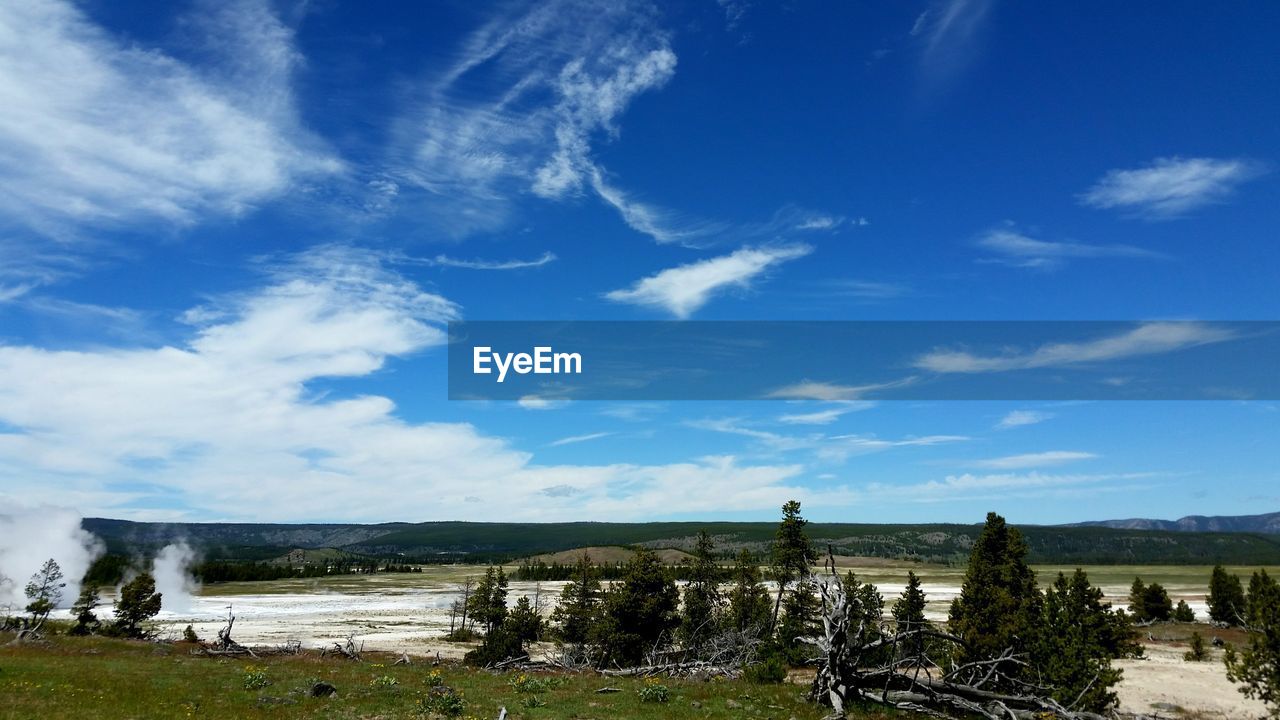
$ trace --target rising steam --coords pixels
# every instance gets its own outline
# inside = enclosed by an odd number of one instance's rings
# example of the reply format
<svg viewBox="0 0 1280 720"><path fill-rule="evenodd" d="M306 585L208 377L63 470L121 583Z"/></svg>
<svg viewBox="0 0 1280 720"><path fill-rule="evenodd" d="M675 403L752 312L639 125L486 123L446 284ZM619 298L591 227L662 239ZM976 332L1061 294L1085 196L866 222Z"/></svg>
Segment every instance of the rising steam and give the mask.
<svg viewBox="0 0 1280 720"><path fill-rule="evenodd" d="M199 590L199 586L190 574L189 570L197 557L195 552L185 541L165 546L153 560L152 571L156 584L156 590L162 594L163 609L172 612L186 612L191 610L193 595Z"/></svg>
<svg viewBox="0 0 1280 720"><path fill-rule="evenodd" d="M79 593L81 579L92 563L105 550L100 540L81 528L81 515L74 510L49 506L28 507L9 507L0 516L0 577L8 579L0 579L0 608L8 604L19 609L28 603L23 590L27 582L46 560L53 558L61 567L66 585L63 589L61 607L70 607Z"/></svg>

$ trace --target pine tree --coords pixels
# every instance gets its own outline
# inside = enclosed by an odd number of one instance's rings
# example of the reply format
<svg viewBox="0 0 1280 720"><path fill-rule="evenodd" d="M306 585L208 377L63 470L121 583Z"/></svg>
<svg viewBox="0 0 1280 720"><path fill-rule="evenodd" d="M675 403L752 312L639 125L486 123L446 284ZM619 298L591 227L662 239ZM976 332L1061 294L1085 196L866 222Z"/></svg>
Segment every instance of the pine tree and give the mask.
<svg viewBox="0 0 1280 720"><path fill-rule="evenodd" d="M862 647L881 639L883 635L882 629L884 610L884 598L873 583L859 581L853 571L848 571L841 581L849 605L850 619L848 642L854 647ZM862 653L861 660L869 664L882 664L890 660L890 648L886 646L880 650Z"/></svg>
<svg viewBox="0 0 1280 720"><path fill-rule="evenodd" d="M790 500L782 506L783 518L776 533L776 538L771 550L773 576L778 585L778 593L770 623L771 629L777 627L779 614L783 598L789 585L809 576L811 567L817 561L817 554L804 530L807 522L801 515L801 505L798 501Z"/></svg>
<svg viewBox="0 0 1280 720"><path fill-rule="evenodd" d="M728 595L728 605L724 621L727 628L741 632L762 632L770 621L771 604L768 590L762 583L759 569L748 550L742 549L733 568L733 586Z"/></svg>
<svg viewBox="0 0 1280 720"><path fill-rule="evenodd" d="M1207 601L1210 618L1216 622L1238 625L1243 620L1245 609L1245 594L1239 577L1228 573L1220 564L1213 569L1210 581Z"/></svg>
<svg viewBox="0 0 1280 720"><path fill-rule="evenodd" d="M693 561L689 568L689 580L684 589L679 635L684 645L695 657L699 656L702 644L715 633L722 600L719 590L720 569L714 562L714 544L704 529L699 533L693 554Z"/></svg>
<svg viewBox="0 0 1280 720"><path fill-rule="evenodd" d="M1280 585L1263 570L1252 575L1246 606L1246 628L1248 632L1248 645L1241 653L1228 644L1224 658L1228 679L1243 686L1239 690L1248 697L1260 700L1267 705L1272 717L1280 717Z"/></svg>
<svg viewBox="0 0 1280 720"><path fill-rule="evenodd" d="M1199 632L1193 632L1190 638L1190 649L1184 655L1184 661L1194 662L1205 661L1208 657L1208 652L1203 639Z"/></svg>
<svg viewBox="0 0 1280 720"><path fill-rule="evenodd" d="M1032 655L1042 683L1050 687L1052 696L1061 703L1072 708L1102 713L1116 706L1117 698L1112 688L1120 681L1122 672L1112 667L1111 660L1132 653L1133 646L1126 616L1111 610L1100 589L1091 585L1085 572L1078 568L1070 578L1061 572L1044 596L1042 625Z"/></svg>
<svg viewBox="0 0 1280 720"><path fill-rule="evenodd" d="M1043 599L1036 586L1034 574L1026 562L1028 548L1020 532L1008 526L1004 518L995 513L988 513L985 525L973 546L960 595L953 601L950 611L949 623L952 633L963 639L964 645L956 657L958 663L992 659L1011 649L1016 653L1028 650L1034 641ZM1017 676L1018 670L1007 665L1003 669L1010 676Z"/></svg>
<svg viewBox="0 0 1280 720"><path fill-rule="evenodd" d="M530 642L536 642L541 638L543 631L543 619L534 607L528 595L523 595L517 601L514 607L507 616L504 624L508 631L521 646Z"/></svg>
<svg viewBox="0 0 1280 720"><path fill-rule="evenodd" d="M652 551L642 548L637 550L625 567L622 579L605 593L601 619L592 628L591 639L599 652L603 663L609 665L632 666L642 662L648 651L668 645L679 622L678 610L679 594L671 575Z"/></svg>
<svg viewBox="0 0 1280 720"><path fill-rule="evenodd" d="M777 627L777 641L787 662L792 665L805 665L816 652L811 644L807 643L804 639L818 636L822 633L821 614L822 607L813 582L806 578L796 582L793 591L788 593L783 603L781 619Z"/></svg>
<svg viewBox="0 0 1280 720"><path fill-rule="evenodd" d="M1169 592L1165 591L1165 587L1159 583L1150 583L1142 595L1142 604L1143 620L1158 620L1163 621L1172 619L1174 615L1174 603L1169 598Z"/></svg>
<svg viewBox="0 0 1280 720"><path fill-rule="evenodd" d="M142 573L121 588L120 593L115 605L115 620L112 626L113 634L125 637L142 637L146 634L141 624L152 618L160 611L162 604L162 594L156 592L154 578L148 573Z"/></svg>
<svg viewBox="0 0 1280 720"><path fill-rule="evenodd" d="M39 626L57 606L62 601L62 590L65 586L63 579L63 574L57 562L51 558L45 562L37 572L33 574L25 589L25 593L30 603L25 607L26 611L32 613L32 625Z"/></svg>
<svg viewBox="0 0 1280 720"><path fill-rule="evenodd" d="M501 567L490 566L470 597L469 615L483 627L485 634L491 633L501 625L507 614L506 600L508 593L508 582Z"/></svg>
<svg viewBox="0 0 1280 720"><path fill-rule="evenodd" d="M1146 590L1146 586L1140 577L1135 577L1134 581L1131 585L1129 596L1129 605L1128 612L1137 622L1143 622L1149 619L1145 606Z"/></svg>
<svg viewBox="0 0 1280 720"><path fill-rule="evenodd" d="M94 611L100 601L98 586L86 583L81 589L78 597L71 610L76 620L76 624L69 632L73 635L88 635L96 632L100 623Z"/></svg>
<svg viewBox="0 0 1280 720"><path fill-rule="evenodd" d="M559 601L552 614L552 620L560 640L566 643L580 645L587 642L592 627L595 623L600 609L601 589L596 571L585 551L575 566L574 580L566 584L562 590Z"/></svg>
<svg viewBox="0 0 1280 720"><path fill-rule="evenodd" d="M1187 604L1185 600L1180 599L1174 609L1172 616L1173 620L1180 622L1195 622L1195 614L1191 607Z"/></svg>
<svg viewBox="0 0 1280 720"><path fill-rule="evenodd" d="M913 571L909 571L906 586L891 610L898 634L930 629L930 624L925 615L927 599L918 576ZM922 635L916 635L907 639L901 646L904 656L919 661L923 659L926 653L926 638Z"/></svg>

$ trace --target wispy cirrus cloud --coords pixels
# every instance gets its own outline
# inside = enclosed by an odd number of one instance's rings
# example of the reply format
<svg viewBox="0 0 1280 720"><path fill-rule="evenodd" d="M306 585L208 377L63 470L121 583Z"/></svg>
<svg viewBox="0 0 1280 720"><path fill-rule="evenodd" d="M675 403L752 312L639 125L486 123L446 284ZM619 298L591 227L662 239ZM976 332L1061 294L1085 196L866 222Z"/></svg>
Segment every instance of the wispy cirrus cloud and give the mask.
<svg viewBox="0 0 1280 720"><path fill-rule="evenodd" d="M1009 429L1037 424L1053 418L1054 414L1049 412L1032 410L1014 410L1005 415L995 426L998 429Z"/></svg>
<svg viewBox="0 0 1280 720"><path fill-rule="evenodd" d="M844 415L853 412L861 411L875 407L876 403L867 401L852 401L841 403L835 407L806 413L792 413L780 415L777 419L780 423L790 425L827 425L834 422Z"/></svg>
<svg viewBox="0 0 1280 720"><path fill-rule="evenodd" d="M557 259L556 255L548 251L537 258L530 260L520 260L514 259L502 261L494 261L478 259L463 259L455 258L444 255L438 255L431 259L424 261L428 264L439 266L466 269L496 271L524 269L541 267L550 263Z"/></svg>
<svg viewBox="0 0 1280 720"><path fill-rule="evenodd" d="M617 210L629 225L661 242L675 241L694 230L671 227L667 212L637 201L608 182L592 156L592 145L619 137L618 121L634 99L666 84L675 73L677 59L653 6L641 0L604 4L575 0L554 0L529 7L519 6L503 12L471 33L461 44L451 65L429 81L417 106L398 122L398 143L393 155L398 181L455 202L441 203L441 210L456 209L453 219L468 226L483 222L500 222L516 196L527 193L550 200L576 197L588 189Z"/></svg>
<svg viewBox="0 0 1280 720"><path fill-rule="evenodd" d="M1008 229L998 229L987 232L976 241L976 245L993 254L989 261L1019 267L1046 269L1057 268L1071 260L1102 258L1159 258L1164 256L1159 253L1127 245L1100 245L1070 242L1045 241Z"/></svg>
<svg viewBox="0 0 1280 720"><path fill-rule="evenodd" d="M779 388L769 393L766 397L770 398L794 400L843 401L855 401L864 399L867 395L878 391L899 388L913 384L918 380L915 376L894 381L854 386L834 383L806 380Z"/></svg>
<svg viewBox="0 0 1280 720"><path fill-rule="evenodd" d="M1096 454L1087 452L1071 451L1047 451L1043 452L1012 455L975 461L973 465L977 467L1001 470L1011 470L1044 467L1097 458Z"/></svg>
<svg viewBox="0 0 1280 720"><path fill-rule="evenodd" d="M1157 159L1148 166L1134 169L1115 169L1108 172L1079 198L1084 205L1099 208L1119 208L1149 219L1166 219L1175 218L1197 208L1228 199L1238 186L1263 174L1267 169L1261 162L1245 159L1227 159L1167 157Z"/></svg>
<svg viewBox="0 0 1280 720"><path fill-rule="evenodd" d="M686 319L717 295L732 289L745 289L769 270L781 264L808 255L813 247L802 244L786 244L770 246L744 247L730 254L691 263L664 270L638 281L629 288L611 291L605 294L606 298L615 302L660 308L680 319Z"/></svg>
<svg viewBox="0 0 1280 720"><path fill-rule="evenodd" d="M935 0L916 18L909 35L920 43L920 67L927 85L936 86L953 78L967 67L977 54L979 41L995 2L994 0Z"/></svg>
<svg viewBox="0 0 1280 720"><path fill-rule="evenodd" d="M597 432L585 434L565 437L548 443L548 447L558 447L586 442L611 436L613 432Z"/></svg>
<svg viewBox="0 0 1280 720"><path fill-rule="evenodd" d="M1154 474L1145 472L1097 474L1053 474L1034 472L1027 473L1003 473L980 475L971 474L949 475L942 479L906 485L874 484L865 489L867 495L884 498L889 497L901 498L910 502L924 503L965 500L1006 499L1013 497L1069 497L1132 489L1123 483L1152 479Z"/></svg>
<svg viewBox="0 0 1280 720"><path fill-rule="evenodd" d="M938 435L912 436L896 439L887 439L867 434L843 434L833 435L817 432L802 434L790 434L774 432L754 427L742 418L712 418L689 421L685 424L693 428L749 438L768 450L774 452L811 451L820 461L842 463L851 456L881 452L895 448L926 447L968 441L970 437L955 435Z"/></svg>
<svg viewBox="0 0 1280 720"><path fill-rule="evenodd" d="M940 373L982 373L1054 367L1170 352L1193 347L1228 341L1238 336L1231 330L1204 323L1186 322L1150 322L1120 334L1082 342L1049 343L1027 352L1012 351L999 355L979 355L957 350L937 350L918 357L912 364L919 369Z"/></svg>
<svg viewBox="0 0 1280 720"><path fill-rule="evenodd" d="M198 70L159 48L140 47L135 40L114 35L91 21L76 5L58 0L36 0L0 7L0 148L0 206L11 223L63 238L76 235L80 226L158 220L177 225L190 224L206 214L235 215L285 192L298 178L336 173L343 165L300 122L293 98L292 77L301 60L293 46L292 31L274 16L265 2L247 0L199 5L187 20L188 42L208 49L209 59Z"/></svg>

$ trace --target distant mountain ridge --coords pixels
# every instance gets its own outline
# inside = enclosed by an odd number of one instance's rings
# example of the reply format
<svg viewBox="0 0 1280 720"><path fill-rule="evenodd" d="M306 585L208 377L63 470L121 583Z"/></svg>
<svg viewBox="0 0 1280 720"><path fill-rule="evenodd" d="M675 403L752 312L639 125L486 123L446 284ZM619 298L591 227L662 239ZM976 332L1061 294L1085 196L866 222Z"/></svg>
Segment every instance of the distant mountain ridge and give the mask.
<svg viewBox="0 0 1280 720"><path fill-rule="evenodd" d="M1083 522L1064 525L1062 527L1103 527L1117 529L1140 530L1157 530L1179 532L1218 532L1280 534L1280 511L1266 514L1233 516L1209 516L1195 515L1185 516L1176 520L1168 520L1137 518Z"/></svg>

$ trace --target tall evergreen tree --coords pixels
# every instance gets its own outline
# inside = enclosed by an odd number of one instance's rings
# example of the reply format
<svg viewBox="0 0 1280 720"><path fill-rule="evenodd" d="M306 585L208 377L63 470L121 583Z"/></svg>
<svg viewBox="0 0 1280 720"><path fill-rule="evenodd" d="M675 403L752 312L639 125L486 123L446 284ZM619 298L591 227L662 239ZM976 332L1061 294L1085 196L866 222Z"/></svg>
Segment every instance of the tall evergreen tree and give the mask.
<svg viewBox="0 0 1280 720"><path fill-rule="evenodd" d="M485 634L493 633L506 618L508 610L506 603L508 592L508 581L502 568L490 566L470 597L469 615L483 627Z"/></svg>
<svg viewBox="0 0 1280 720"><path fill-rule="evenodd" d="M110 628L114 634L126 637L143 637L146 633L142 624L157 615L162 605L162 594L155 591L155 581L150 573L142 573L121 587L120 593L115 604L115 620Z"/></svg>
<svg viewBox="0 0 1280 720"><path fill-rule="evenodd" d="M726 627L739 632L762 632L770 622L771 602L767 588L761 583L761 575L758 567L748 550L743 549L739 554L733 569L733 586L728 595L728 605L724 620Z"/></svg>
<svg viewBox="0 0 1280 720"><path fill-rule="evenodd" d="M1004 518L993 512L988 513L985 525L973 546L960 595L952 603L949 619L951 632L965 641L956 659L960 663L996 658L1006 651L1025 652L1032 646L1043 599L1036 586L1034 574L1026 562L1027 544L1018 530L1008 526ZM1006 674L1016 676L1019 672L1011 667L1005 667Z"/></svg>
<svg viewBox="0 0 1280 720"><path fill-rule="evenodd" d="M94 611L100 601L99 591L97 586L86 582L82 587L78 597L71 610L76 620L76 624L69 632L73 635L87 635L96 632L100 623Z"/></svg>
<svg viewBox="0 0 1280 720"><path fill-rule="evenodd" d="M698 656L705 641L715 633L723 599L719 591L720 569L714 561L714 545L707 531L699 531L693 554L693 561L689 568L688 582L684 589L679 635L686 649Z"/></svg>
<svg viewBox="0 0 1280 720"><path fill-rule="evenodd" d="M897 633L904 633L927 629L931 626L925 615L927 600L926 594L922 589L920 579L913 571L909 571L906 587L893 605L891 612L896 624ZM919 660L925 656L926 646L926 638L922 635L917 635L910 638L902 645L901 649L905 657Z"/></svg>
<svg viewBox="0 0 1280 720"><path fill-rule="evenodd" d="M639 664L650 650L667 645L679 623L678 609L679 595L675 584L668 571L653 552L642 548L637 551L625 567L622 579L605 593L603 615L593 628L591 638L605 664L627 666Z"/></svg>
<svg viewBox="0 0 1280 720"><path fill-rule="evenodd" d="M597 619L600 610L601 588L596 571L585 551L575 565L574 579L566 584L562 590L559 601L552 614L552 621L559 639L566 643L581 645L588 641L591 629Z"/></svg>
<svg viewBox="0 0 1280 720"><path fill-rule="evenodd" d="M528 595L522 595L517 601L514 608L509 612L504 622L504 626L516 642L520 643L521 647L526 643L539 641L543 632L543 618L534 607Z"/></svg>
<svg viewBox="0 0 1280 720"><path fill-rule="evenodd" d="M1077 569L1070 578L1061 572L1044 596L1042 628L1032 655L1042 683L1052 688L1051 695L1062 704L1071 708L1103 713L1116 705L1117 697L1112 689L1121 679L1122 672L1112 667L1111 660L1132 653L1134 648L1126 616L1111 610L1100 589L1092 585L1084 571Z"/></svg>
<svg viewBox="0 0 1280 720"><path fill-rule="evenodd" d="M61 569L56 561L50 557L31 578L25 588L25 594L29 601L25 609L32 615L32 621L35 626L43 622L62 600L62 590L65 586Z"/></svg>
<svg viewBox="0 0 1280 720"><path fill-rule="evenodd" d="M1213 568L1210 580L1207 602L1210 617L1213 621L1237 625L1243 620L1245 609L1245 596L1243 587L1239 577L1226 571L1221 564Z"/></svg>
<svg viewBox="0 0 1280 720"><path fill-rule="evenodd" d="M773 576L778 585L778 589L770 624L771 630L776 627L784 595L791 584L809 576L811 568L817 559L817 554L804 529L808 522L801 515L801 505L798 501L790 500L782 506L783 515L771 551Z"/></svg>
<svg viewBox="0 0 1280 720"><path fill-rule="evenodd" d="M777 642L787 662L793 665L802 665L807 663L816 652L811 644L807 643L803 639L816 637L822 633L821 611L822 606L812 579L802 578L795 583L792 591L788 593L783 603L781 618L777 626Z"/></svg>
<svg viewBox="0 0 1280 720"><path fill-rule="evenodd" d="M884 598L873 583L859 581L853 571L848 571L841 581L850 608L849 643L853 647L865 646L882 638L883 634L882 630L884 610ZM884 647L877 651L861 654L862 661L869 664L880 664L889 660L890 647Z"/></svg>
<svg viewBox="0 0 1280 720"><path fill-rule="evenodd" d="M1224 658L1228 679L1243 686L1239 690L1248 697L1260 700L1266 704L1272 717L1280 718L1280 585L1263 570L1254 573L1251 579L1246 611L1245 623L1248 634L1248 645L1240 652L1228 645Z"/></svg>
<svg viewBox="0 0 1280 720"><path fill-rule="evenodd" d="M1130 604L1129 612L1138 622L1165 621L1172 619L1174 606L1164 587L1158 583L1145 584L1140 577L1137 577L1131 587L1129 600Z"/></svg>

